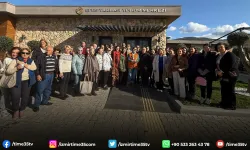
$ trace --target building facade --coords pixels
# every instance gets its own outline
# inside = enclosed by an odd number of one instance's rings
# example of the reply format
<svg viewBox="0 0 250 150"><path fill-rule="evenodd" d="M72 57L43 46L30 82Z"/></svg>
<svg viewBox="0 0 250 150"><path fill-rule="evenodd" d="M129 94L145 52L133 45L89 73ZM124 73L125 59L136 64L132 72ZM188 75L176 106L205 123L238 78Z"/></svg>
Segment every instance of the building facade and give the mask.
<svg viewBox="0 0 250 150"><path fill-rule="evenodd" d="M149 46L154 49L157 46L164 48L166 47L166 30L169 24L178 18L181 14L181 6L94 6L86 6L82 7L76 6L17 6L7 3L0 3L0 36L8 36L14 40L15 46L26 47L29 41L38 41L41 39L46 39L50 45L60 48L67 44L77 48L80 44L80 42L85 41L89 45L93 43L104 44L116 43L120 45L123 43L131 44L132 47L137 45L144 46Z"/></svg>

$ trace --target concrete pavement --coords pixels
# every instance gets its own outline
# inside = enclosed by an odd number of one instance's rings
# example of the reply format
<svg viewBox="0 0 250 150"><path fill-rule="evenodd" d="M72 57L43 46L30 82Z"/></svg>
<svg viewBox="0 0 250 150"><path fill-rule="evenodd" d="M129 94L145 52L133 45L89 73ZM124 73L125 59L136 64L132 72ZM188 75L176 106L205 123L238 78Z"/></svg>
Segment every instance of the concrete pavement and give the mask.
<svg viewBox="0 0 250 150"><path fill-rule="evenodd" d="M89 149L93 148L108 149L108 139L116 139L121 142L150 142L150 149L161 149L162 145L162 140L171 140L171 142L207 142L211 144L207 149L215 148L215 144L217 140L221 139L227 142L248 142L250 145L250 118L242 117L217 116L193 114L179 114L174 111L169 111L170 107L165 106L169 113L162 112L159 105L167 105L167 98L165 102L156 100L155 92L149 92L150 89L140 88L141 93L139 95L143 110L138 111L134 110L114 108L113 109L105 108L109 95L112 95L112 92L100 90L97 96L72 97L64 101L54 98L50 101L54 103L52 106L43 106L38 113L34 113L31 109L27 108L24 118L15 121L10 118L0 118L0 137L1 141L5 139L18 142L33 142L35 150L41 148L48 149L48 141L53 139L64 142L77 142L96 143L96 147L88 147ZM175 149L194 149L194 147L178 147ZM123 97L121 94L121 101Z"/></svg>

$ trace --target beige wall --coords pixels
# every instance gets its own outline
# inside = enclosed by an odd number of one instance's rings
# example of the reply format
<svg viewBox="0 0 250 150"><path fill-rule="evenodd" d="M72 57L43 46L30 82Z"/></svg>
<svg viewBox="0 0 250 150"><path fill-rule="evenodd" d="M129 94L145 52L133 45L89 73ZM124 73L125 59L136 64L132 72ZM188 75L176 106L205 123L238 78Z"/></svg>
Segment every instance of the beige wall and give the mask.
<svg viewBox="0 0 250 150"><path fill-rule="evenodd" d="M92 44L92 36L95 36L96 43L98 43L98 36L113 36L113 43L122 44L124 36L139 37L152 37L152 48L156 48L157 44L163 48L167 47L166 46L166 31L159 33L152 33L154 32L146 33L129 33L107 32L85 32L80 30L75 27L85 25L128 25L126 26L133 25L164 25L169 20L159 19L142 19L138 20L132 19L97 19L75 18L17 18L16 28L15 45L22 47L27 47L27 42L34 40L39 40L44 38L48 41L50 45L55 46L62 48L65 44L71 45L76 48L81 41L85 41L89 44ZM20 43L19 40L23 34L27 39ZM161 38L161 42L157 43L158 36Z"/></svg>

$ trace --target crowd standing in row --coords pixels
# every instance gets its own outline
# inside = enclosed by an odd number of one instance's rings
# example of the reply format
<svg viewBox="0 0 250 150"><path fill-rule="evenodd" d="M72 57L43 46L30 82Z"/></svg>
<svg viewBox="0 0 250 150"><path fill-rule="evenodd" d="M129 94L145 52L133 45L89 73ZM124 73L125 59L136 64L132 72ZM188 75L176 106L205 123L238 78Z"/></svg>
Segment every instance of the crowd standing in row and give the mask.
<svg viewBox="0 0 250 150"><path fill-rule="evenodd" d="M97 95L98 88L108 89L109 84L112 86L122 85L129 86L136 84L146 87L156 88L158 92L163 92L167 82L169 86L169 93L189 100L194 99L196 84L200 85L201 96L200 103L210 104L212 92L212 82L216 80L220 80L222 97L221 102L218 106L226 109L236 109L236 99L234 89L238 74L238 63L235 55L229 51L226 44L220 43L216 45L215 51L211 51L209 45L204 44L202 53L197 52L195 47L190 47L188 51L185 47L179 47L176 51L172 48L162 49L159 47L151 51L149 47L141 47L139 46L132 48L124 43L120 47L116 45L102 45L99 47L95 44L87 48L85 42L81 42L81 46L75 52L70 45L66 45L63 52L56 48L50 47L43 38L40 42L40 47L31 52L28 48L13 47L4 60L2 64L1 71L3 75L0 82L1 88L1 92L4 98L5 106L1 111L11 108L14 118L22 117L25 109L31 102L34 96L33 112L39 111L40 105L53 105L49 100L51 95L58 90L60 94L59 98L63 100L67 99L68 88L72 75L74 79L73 91L72 96L84 96L80 91L80 82L87 80L93 82L92 92L87 95ZM13 87L7 87L11 84L5 80L11 76L15 78Z"/></svg>

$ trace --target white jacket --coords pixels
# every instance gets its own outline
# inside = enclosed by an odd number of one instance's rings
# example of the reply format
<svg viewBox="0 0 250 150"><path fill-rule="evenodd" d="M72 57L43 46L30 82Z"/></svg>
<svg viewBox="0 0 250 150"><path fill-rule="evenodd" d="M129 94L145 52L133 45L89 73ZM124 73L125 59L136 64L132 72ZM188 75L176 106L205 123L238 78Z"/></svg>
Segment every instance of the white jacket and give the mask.
<svg viewBox="0 0 250 150"><path fill-rule="evenodd" d="M99 71L103 70L103 55L97 54L96 53L96 57L99 65Z"/></svg>
<svg viewBox="0 0 250 150"><path fill-rule="evenodd" d="M7 57L7 58L4 59L2 67L0 70L0 72L1 72L5 71L5 68L11 63L12 59Z"/></svg>
<svg viewBox="0 0 250 150"><path fill-rule="evenodd" d="M106 53L103 55L103 70L106 71L110 71L110 70L112 66L112 56L110 54Z"/></svg>

